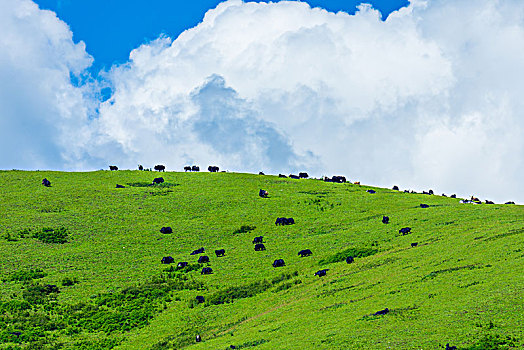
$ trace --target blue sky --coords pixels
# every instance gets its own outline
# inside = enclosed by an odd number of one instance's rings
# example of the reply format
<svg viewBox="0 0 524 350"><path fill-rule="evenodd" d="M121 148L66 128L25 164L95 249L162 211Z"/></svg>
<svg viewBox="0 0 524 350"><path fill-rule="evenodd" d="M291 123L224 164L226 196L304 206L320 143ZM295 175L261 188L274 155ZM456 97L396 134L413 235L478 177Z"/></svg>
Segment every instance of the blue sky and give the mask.
<svg viewBox="0 0 524 350"><path fill-rule="evenodd" d="M85 41L87 48L87 52L93 56L95 60L91 69L93 73L103 68L109 68L115 63L122 63L128 60L130 51L144 43L157 38L162 34L175 38L183 31L196 25L201 22L206 11L214 7L222 1L215 0L199 0L195 1L175 0L155 0L151 1L135 0L35 0L42 9L48 9L57 13L58 17L68 24L74 34L74 41ZM312 0L306 2L315 7L321 7L333 12L342 11L354 13L357 5L362 1L348 0ZM373 0L368 2L381 12L384 19L390 12L407 5L409 1L403 0Z"/></svg>

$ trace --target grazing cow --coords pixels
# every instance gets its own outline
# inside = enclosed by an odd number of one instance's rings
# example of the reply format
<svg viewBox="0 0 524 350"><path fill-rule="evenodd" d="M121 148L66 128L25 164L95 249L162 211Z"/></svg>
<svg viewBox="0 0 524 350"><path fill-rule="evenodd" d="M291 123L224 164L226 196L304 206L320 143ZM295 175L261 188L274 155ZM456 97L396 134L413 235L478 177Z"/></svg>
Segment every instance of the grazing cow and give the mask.
<svg viewBox="0 0 524 350"><path fill-rule="evenodd" d="M217 172L219 171L219 167L217 166L208 166L208 171L211 172Z"/></svg>
<svg viewBox="0 0 524 350"><path fill-rule="evenodd" d="M263 236L259 236L254 238L252 243L254 244L259 243L263 243Z"/></svg>
<svg viewBox="0 0 524 350"><path fill-rule="evenodd" d="M404 190L404 193L410 193L410 191L408 190Z"/></svg>
<svg viewBox="0 0 524 350"><path fill-rule="evenodd" d="M275 225L290 225L295 224L295 222L293 218L277 218L275 222Z"/></svg>
<svg viewBox="0 0 524 350"><path fill-rule="evenodd" d="M196 296L196 299L198 303L204 303L205 301L205 300L204 296Z"/></svg>
<svg viewBox="0 0 524 350"><path fill-rule="evenodd" d="M153 185L155 184L159 184L164 182L164 180L161 176L160 178L155 178L152 183Z"/></svg>
<svg viewBox="0 0 524 350"><path fill-rule="evenodd" d="M162 264L170 264L174 262L174 258L170 256L166 256L168 257L163 257L161 261Z"/></svg>
<svg viewBox="0 0 524 350"><path fill-rule="evenodd" d="M450 194L450 198L456 198L456 194L452 194L451 196Z"/></svg>
<svg viewBox="0 0 524 350"><path fill-rule="evenodd" d="M117 188L125 188L125 186L117 184L116 187Z"/></svg>
<svg viewBox="0 0 524 350"><path fill-rule="evenodd" d="M347 180L346 179L344 176L333 176L330 181L327 182L343 183L346 183Z"/></svg>
<svg viewBox="0 0 524 350"><path fill-rule="evenodd" d="M169 234L173 233L172 228L170 227L162 227L160 230L161 233L165 234Z"/></svg>
<svg viewBox="0 0 524 350"><path fill-rule="evenodd" d="M398 191L399 189L399 187L395 185L395 187L394 185L392 189Z"/></svg>
<svg viewBox="0 0 524 350"><path fill-rule="evenodd" d="M443 197L447 197L447 195L443 193L442 194Z"/></svg>
<svg viewBox="0 0 524 350"><path fill-rule="evenodd" d="M225 249L218 249L220 250L215 250L215 253L217 257L220 257L225 255Z"/></svg>
<svg viewBox="0 0 524 350"><path fill-rule="evenodd" d="M261 189L260 188L259 195L259 196L263 198L267 198L268 194L268 191Z"/></svg>
<svg viewBox="0 0 524 350"><path fill-rule="evenodd" d="M385 314L389 313L389 309L387 308L386 308L383 310L378 311L373 314L375 316L381 315L385 315Z"/></svg>
<svg viewBox="0 0 524 350"><path fill-rule="evenodd" d="M180 269L185 267L188 266L188 262L179 262L177 265L177 269Z"/></svg>
<svg viewBox="0 0 524 350"><path fill-rule="evenodd" d="M450 346L448 342L446 345L446 350L457 350L457 347L455 346Z"/></svg>
<svg viewBox="0 0 524 350"><path fill-rule="evenodd" d="M477 198L473 196L472 195L470 200L474 202L479 202L481 201Z"/></svg>
<svg viewBox="0 0 524 350"><path fill-rule="evenodd" d="M415 247L419 244L416 242L412 243L411 242L411 247Z"/></svg>
<svg viewBox="0 0 524 350"><path fill-rule="evenodd" d="M255 244L255 248L254 246L255 251L262 251L266 250L265 246L263 245L265 244L259 243Z"/></svg>
<svg viewBox="0 0 524 350"><path fill-rule="evenodd" d="M164 172L165 170L165 166L163 165L155 165L154 168L156 170L160 172L160 171Z"/></svg>
<svg viewBox="0 0 524 350"><path fill-rule="evenodd" d="M292 174L291 175L290 173L289 178L294 179L299 179L299 176Z"/></svg>
<svg viewBox="0 0 524 350"><path fill-rule="evenodd" d="M509 205L513 205L516 203L512 201L509 201L504 204Z"/></svg>
<svg viewBox="0 0 524 350"><path fill-rule="evenodd" d="M143 171L144 169L142 165L138 165L138 169L139 171Z"/></svg>
<svg viewBox="0 0 524 350"><path fill-rule="evenodd" d="M387 224L389 223L389 217L387 216L383 216L382 223Z"/></svg>
<svg viewBox="0 0 524 350"><path fill-rule="evenodd" d="M298 252L298 255L302 256L300 257L305 257L313 255L312 254L312 253L310 249L304 249L306 250L302 250Z"/></svg>
<svg viewBox="0 0 524 350"><path fill-rule="evenodd" d="M365 192L367 192L371 194L375 194L377 192L374 190L370 189Z"/></svg>
<svg viewBox="0 0 524 350"><path fill-rule="evenodd" d="M309 176L307 172L300 172L299 174L299 178L308 178Z"/></svg>
<svg viewBox="0 0 524 350"><path fill-rule="evenodd" d="M205 263L209 263L210 260L208 256L206 255L202 255L204 256L200 256L198 260L198 263L202 264Z"/></svg>
<svg viewBox="0 0 524 350"><path fill-rule="evenodd" d="M360 181L357 181L353 183L356 185L360 185Z"/></svg>
<svg viewBox="0 0 524 350"><path fill-rule="evenodd" d="M111 171L115 171L119 169L118 168L117 166L109 166L109 167Z"/></svg>
<svg viewBox="0 0 524 350"><path fill-rule="evenodd" d="M49 187L51 186L51 182L47 179L45 177L42 181L42 185L46 186L44 187Z"/></svg>
<svg viewBox="0 0 524 350"><path fill-rule="evenodd" d="M350 264L354 262L354 257L352 256L348 256L346 259L346 263L349 264Z"/></svg>
<svg viewBox="0 0 524 350"><path fill-rule="evenodd" d="M283 259L278 259L274 261L272 265L276 268L277 267L281 267L285 266L285 263Z"/></svg>
<svg viewBox="0 0 524 350"><path fill-rule="evenodd" d="M420 204L420 207L423 208L429 208L429 205L425 204Z"/></svg>
<svg viewBox="0 0 524 350"><path fill-rule="evenodd" d="M496 204L494 202L489 200L485 200L485 203L488 204Z"/></svg>
<svg viewBox="0 0 524 350"><path fill-rule="evenodd" d="M401 233L403 235L409 234L411 232L411 228L409 227L403 227L405 228L401 228L399 231L399 233Z"/></svg>
<svg viewBox="0 0 524 350"><path fill-rule="evenodd" d="M184 166L184 170L185 172L190 171L191 171L191 166Z"/></svg>
<svg viewBox="0 0 524 350"><path fill-rule="evenodd" d="M199 166L192 165L194 166L191 167L191 171L195 172L199 172L200 171Z"/></svg>
<svg viewBox="0 0 524 350"><path fill-rule="evenodd" d="M265 175L264 172L260 171L259 174L260 175Z"/></svg>
<svg viewBox="0 0 524 350"><path fill-rule="evenodd" d="M195 255L200 254L205 252L205 249L202 247L198 249L193 251L193 252L189 254L191 255Z"/></svg>
<svg viewBox="0 0 524 350"><path fill-rule="evenodd" d="M323 269L318 271L313 275L321 277L326 276L326 272L330 269Z"/></svg>
<svg viewBox="0 0 524 350"><path fill-rule="evenodd" d="M200 335L197 335L196 338L196 342L201 342L201 338Z"/></svg>
<svg viewBox="0 0 524 350"><path fill-rule="evenodd" d="M201 274L212 274L213 271L212 268L208 267L204 267L201 272Z"/></svg>
<svg viewBox="0 0 524 350"><path fill-rule="evenodd" d="M287 176L282 174L279 174L279 178L287 178Z"/></svg>

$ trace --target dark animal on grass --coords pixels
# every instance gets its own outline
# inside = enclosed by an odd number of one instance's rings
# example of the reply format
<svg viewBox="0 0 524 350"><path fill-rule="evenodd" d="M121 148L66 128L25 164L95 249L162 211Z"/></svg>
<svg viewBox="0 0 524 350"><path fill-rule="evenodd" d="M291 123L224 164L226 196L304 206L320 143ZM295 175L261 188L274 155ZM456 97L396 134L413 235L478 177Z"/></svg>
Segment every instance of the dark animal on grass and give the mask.
<svg viewBox="0 0 524 350"><path fill-rule="evenodd" d="M198 249L193 251L193 252L189 254L191 255L195 255L199 254L204 253L205 249L202 247Z"/></svg>
<svg viewBox="0 0 524 350"><path fill-rule="evenodd" d="M428 193L430 195L434 195L434 191L430 189Z"/></svg>
<svg viewBox="0 0 524 350"><path fill-rule="evenodd" d="M208 171L211 172L217 172L219 171L219 167L217 166L208 166Z"/></svg>
<svg viewBox="0 0 524 350"><path fill-rule="evenodd" d="M295 222L293 218L277 218L275 222L275 225L290 225L295 224Z"/></svg>
<svg viewBox="0 0 524 350"><path fill-rule="evenodd" d="M115 171L119 169L118 168L117 166L109 166L109 167L111 171Z"/></svg>
<svg viewBox="0 0 524 350"><path fill-rule="evenodd" d="M199 172L200 170L199 166L192 166L191 169L192 172Z"/></svg>
<svg viewBox="0 0 524 350"><path fill-rule="evenodd" d="M201 274L212 274L213 271L212 268L208 267L204 267L201 272Z"/></svg>
<svg viewBox="0 0 524 350"><path fill-rule="evenodd" d="M285 266L285 263L283 259L278 259L273 262L272 266L276 268L277 267L281 267Z"/></svg>
<svg viewBox="0 0 524 350"><path fill-rule="evenodd" d="M447 195L443 193L442 192L442 197L447 197Z"/></svg>
<svg viewBox="0 0 524 350"><path fill-rule="evenodd" d="M299 250L298 255L301 255L299 256L304 257L311 256L312 254L311 250L309 249L305 249L300 251Z"/></svg>
<svg viewBox="0 0 524 350"><path fill-rule="evenodd" d="M215 253L217 257L220 257L225 255L225 249L218 249L220 250L215 250Z"/></svg>
<svg viewBox="0 0 524 350"><path fill-rule="evenodd" d="M481 201L477 198L473 196L472 195L470 200L475 202L479 202Z"/></svg>
<svg viewBox="0 0 524 350"><path fill-rule="evenodd" d="M49 187L51 186L51 182L47 179L45 177L42 181L42 185L46 186L44 187Z"/></svg>
<svg viewBox="0 0 524 350"><path fill-rule="evenodd" d="M450 346L448 342L446 345L446 350L457 350L457 347L455 346Z"/></svg>
<svg viewBox="0 0 524 350"><path fill-rule="evenodd" d="M254 238L252 243L254 244L259 243L263 243L263 236L259 236Z"/></svg>
<svg viewBox="0 0 524 350"><path fill-rule="evenodd" d="M299 179L299 176L292 174L291 175L290 173L289 178L294 179Z"/></svg>
<svg viewBox="0 0 524 350"><path fill-rule="evenodd" d="M456 194L452 194L451 196L450 194L450 198L456 198Z"/></svg>
<svg viewBox="0 0 524 350"><path fill-rule="evenodd" d="M416 241L415 243L411 243L411 247L417 247L418 243Z"/></svg>
<svg viewBox="0 0 524 350"><path fill-rule="evenodd" d="M260 171L259 174L260 175L265 175L264 172Z"/></svg>
<svg viewBox="0 0 524 350"><path fill-rule="evenodd" d="M429 205L425 204L420 204L420 207L423 208L429 208Z"/></svg>
<svg viewBox="0 0 524 350"><path fill-rule="evenodd" d="M404 190L404 193L410 193L410 191L408 190Z"/></svg>
<svg viewBox="0 0 524 350"><path fill-rule="evenodd" d="M383 216L382 223L387 224L389 223L389 217L387 216Z"/></svg>
<svg viewBox="0 0 524 350"><path fill-rule="evenodd" d="M169 234L173 233L172 228L170 227L162 227L160 230L161 233L165 234Z"/></svg>
<svg viewBox="0 0 524 350"><path fill-rule="evenodd" d="M256 246L254 247L255 251L262 251L266 250L265 246L263 245L265 244L259 243L254 245Z"/></svg>
<svg viewBox="0 0 524 350"><path fill-rule="evenodd" d="M196 296L196 299L198 303L204 303L205 301L205 300L204 296Z"/></svg>
<svg viewBox="0 0 524 350"><path fill-rule="evenodd" d="M279 178L287 178L287 176L282 174L279 174Z"/></svg>
<svg viewBox="0 0 524 350"><path fill-rule="evenodd" d="M184 166L184 170L185 172L190 171L191 171L191 166Z"/></svg>
<svg viewBox="0 0 524 350"><path fill-rule="evenodd" d="M163 165L155 165L154 168L156 170L160 172L160 171L164 172L165 170L165 166Z"/></svg>
<svg viewBox="0 0 524 350"><path fill-rule="evenodd" d="M383 310L378 311L373 314L375 316L384 315L388 313L389 313L389 309L387 308L386 308Z"/></svg>
<svg viewBox="0 0 524 350"><path fill-rule="evenodd" d="M259 191L259 196L263 198L267 198L268 196L268 191L261 189Z"/></svg>
<svg viewBox="0 0 524 350"><path fill-rule="evenodd" d="M299 178L308 178L309 176L307 172L300 172L299 174Z"/></svg>
<svg viewBox="0 0 524 350"><path fill-rule="evenodd" d="M196 338L196 342L201 342L201 338L200 335L197 335Z"/></svg>
<svg viewBox="0 0 524 350"><path fill-rule="evenodd" d="M366 192L370 193L371 194L375 194L376 192L377 191L371 189L366 191Z"/></svg>
<svg viewBox="0 0 524 350"><path fill-rule="evenodd" d="M187 266L188 266L188 262L180 262L177 264L177 268L183 268Z"/></svg>
<svg viewBox="0 0 524 350"><path fill-rule="evenodd" d="M354 262L354 257L352 256L348 256L346 259L346 263L349 264L350 264Z"/></svg>
<svg viewBox="0 0 524 350"><path fill-rule="evenodd" d="M162 264L170 264L174 262L174 258L170 256L166 256L168 257L163 257L161 261Z"/></svg>
<svg viewBox="0 0 524 350"><path fill-rule="evenodd" d="M504 204L509 205L513 205L516 203L512 201L509 201Z"/></svg>
<svg viewBox="0 0 524 350"><path fill-rule="evenodd" d="M143 171L144 169L142 165L138 165L138 169L139 171Z"/></svg>
<svg viewBox="0 0 524 350"><path fill-rule="evenodd" d="M394 185L392 189L398 191L399 189L399 187L395 185L395 187Z"/></svg>
<svg viewBox="0 0 524 350"><path fill-rule="evenodd" d="M330 269L323 269L318 271L313 275L321 277L326 276L326 272Z"/></svg>
<svg viewBox="0 0 524 350"><path fill-rule="evenodd" d="M204 255L202 256L200 256L198 260L198 263L209 263L210 260L208 256Z"/></svg>
<svg viewBox="0 0 524 350"><path fill-rule="evenodd" d="M161 176L160 178L155 178L152 183L153 185L155 184L159 184L164 182L164 180Z"/></svg>
<svg viewBox="0 0 524 350"><path fill-rule="evenodd" d="M399 233L402 233L400 234L405 235L411 232L411 228L409 227L403 227L405 228L401 228L399 231Z"/></svg>
<svg viewBox="0 0 524 350"><path fill-rule="evenodd" d="M125 186L117 184L116 187L117 188L125 188Z"/></svg>
<svg viewBox="0 0 524 350"><path fill-rule="evenodd" d="M488 204L494 204L494 202L489 200L485 200L485 203Z"/></svg>
<svg viewBox="0 0 524 350"><path fill-rule="evenodd" d="M327 182L341 183L345 183L347 181L345 177L343 176L333 176L331 179L327 178L324 180ZM327 179L329 180L326 180Z"/></svg>

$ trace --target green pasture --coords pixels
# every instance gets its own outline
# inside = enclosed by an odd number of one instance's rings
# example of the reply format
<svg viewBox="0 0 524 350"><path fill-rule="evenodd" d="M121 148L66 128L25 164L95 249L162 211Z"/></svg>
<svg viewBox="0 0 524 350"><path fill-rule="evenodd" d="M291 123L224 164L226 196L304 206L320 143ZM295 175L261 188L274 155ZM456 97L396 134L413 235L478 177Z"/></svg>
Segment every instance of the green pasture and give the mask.
<svg viewBox="0 0 524 350"><path fill-rule="evenodd" d="M0 349L230 349L231 344L238 349L444 349L447 342L463 350L524 348L524 207L519 205L462 204L456 199L351 184L328 183L314 179L284 179L273 176L233 173L198 173L131 171L62 172L40 171L0 171ZM198 256L189 253L204 246L211 263L197 266ZM265 251L254 252L253 237L264 236ZM276 217L294 217L295 225L275 226ZM340 260L349 252L358 257L352 265ZM272 268L274 259L284 259L286 267ZM160 264L163 256L173 256L175 264ZM191 267L177 271L176 262L187 261ZM297 252L309 248L314 255L301 258ZM151 186L152 179L162 175L164 184ZM226 255L217 259L213 250L225 248ZM269 199L257 196L260 188L269 191ZM212 267L212 275L201 275L201 267ZM171 226L173 234L159 233L162 226ZM329 269L325 277L313 276L319 269ZM411 234L398 234L402 227L411 227ZM382 224L382 215L390 216L390 224ZM41 186L44 177L51 181L51 187ZM205 303L196 302L196 295L205 297ZM372 315L388 307L386 315ZM198 333L203 342L194 342Z"/></svg>

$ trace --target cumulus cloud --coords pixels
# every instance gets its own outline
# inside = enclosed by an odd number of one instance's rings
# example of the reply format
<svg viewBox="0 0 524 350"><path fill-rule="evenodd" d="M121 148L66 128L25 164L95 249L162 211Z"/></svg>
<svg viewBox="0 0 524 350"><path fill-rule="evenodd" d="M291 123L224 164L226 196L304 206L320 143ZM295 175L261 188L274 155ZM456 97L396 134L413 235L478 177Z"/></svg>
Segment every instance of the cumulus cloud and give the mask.
<svg viewBox="0 0 524 350"><path fill-rule="evenodd" d="M524 169L523 115L524 69L520 52L524 52L524 3L517 0L430 0L413 0L409 6L394 12L383 22L379 13L368 5L361 5L355 15L312 8L303 2L253 3L229 0L208 11L202 22L174 39L165 36L131 51L129 62L112 68L104 77L113 90L111 98L100 104L98 114L91 120L78 112L89 108L91 99L82 96L77 87L64 85L76 97L60 109L61 119L73 120L75 131L75 151L67 156L81 166L115 162L124 167L162 163L173 169L180 169L185 163L216 164L229 170L284 172L305 170L314 175L342 174L368 184L426 189L462 195L477 195L500 201L512 199L524 200L524 189L520 184L520 174ZM70 42L70 33L62 22L71 54L56 59L62 64L60 72L81 72L90 61L82 45ZM58 152L64 153L63 145L55 145Z"/></svg>

